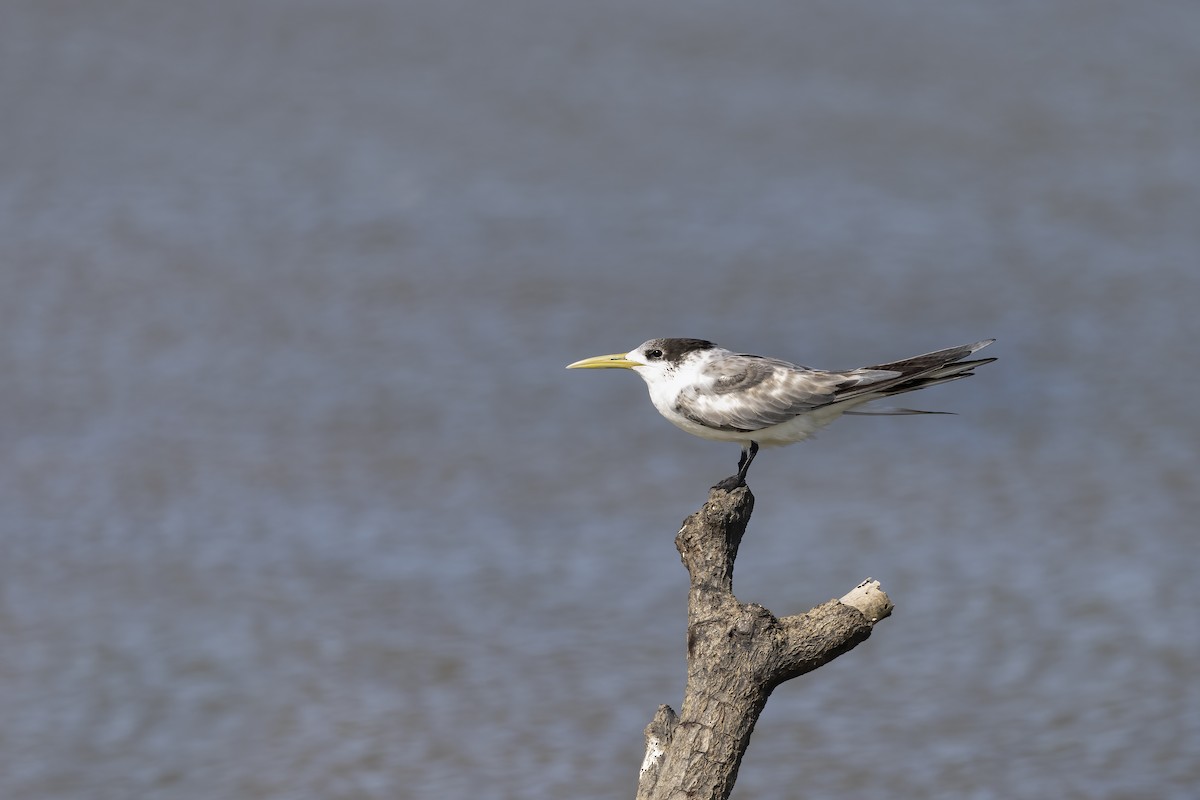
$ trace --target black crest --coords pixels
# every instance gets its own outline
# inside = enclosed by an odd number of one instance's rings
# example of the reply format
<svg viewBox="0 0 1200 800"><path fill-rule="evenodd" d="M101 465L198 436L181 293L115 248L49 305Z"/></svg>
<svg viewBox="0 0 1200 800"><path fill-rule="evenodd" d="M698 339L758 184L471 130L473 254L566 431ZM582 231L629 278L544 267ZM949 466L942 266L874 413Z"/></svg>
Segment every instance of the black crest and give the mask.
<svg viewBox="0 0 1200 800"><path fill-rule="evenodd" d="M665 338L653 340L651 346L662 351L662 359L669 363L677 363L686 355L691 352L711 349L715 347L714 343L706 340L686 338Z"/></svg>

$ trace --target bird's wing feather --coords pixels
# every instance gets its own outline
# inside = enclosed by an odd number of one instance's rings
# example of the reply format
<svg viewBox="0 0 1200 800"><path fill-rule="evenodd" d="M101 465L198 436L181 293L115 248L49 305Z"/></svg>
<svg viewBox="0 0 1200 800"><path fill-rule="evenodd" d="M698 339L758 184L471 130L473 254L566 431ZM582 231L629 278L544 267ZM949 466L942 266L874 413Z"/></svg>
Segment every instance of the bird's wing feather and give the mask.
<svg viewBox="0 0 1200 800"><path fill-rule="evenodd" d="M840 393L838 401L850 400L865 395L879 397L904 393L972 376L974 368L997 360L992 358L967 361L961 360L990 344L995 340L989 339L967 345L945 349L886 364L876 365L842 373L847 376L881 374L891 376L880 379L869 379Z"/></svg>
<svg viewBox="0 0 1200 800"><path fill-rule="evenodd" d="M815 370L777 359L744 354L732 354L715 360L705 366L699 377L709 383L695 386L681 393L676 402L676 410L693 421L710 428L727 431L752 432L786 422L797 416L832 404L845 403L848 409L877 398L898 394L969 377L974 369L996 359L962 360L995 340L988 340L942 350L890 363L844 371ZM903 409L900 413L921 413Z"/></svg>
<svg viewBox="0 0 1200 800"><path fill-rule="evenodd" d="M841 393L854 390L865 383L879 382L899 377L898 372L869 370L840 373L809 369L781 360L737 353L717 360L705 366L700 376L710 383L685 390L677 400L677 410L691 420L707 427L720 430L752 432L785 422L801 414L839 401Z"/></svg>

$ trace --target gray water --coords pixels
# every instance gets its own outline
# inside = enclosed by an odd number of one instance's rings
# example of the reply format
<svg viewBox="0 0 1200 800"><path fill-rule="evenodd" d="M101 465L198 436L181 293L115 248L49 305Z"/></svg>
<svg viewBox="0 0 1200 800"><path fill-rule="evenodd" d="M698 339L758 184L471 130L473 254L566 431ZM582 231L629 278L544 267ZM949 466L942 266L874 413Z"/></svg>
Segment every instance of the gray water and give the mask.
<svg viewBox="0 0 1200 800"><path fill-rule="evenodd" d="M655 415L635 375L563 371L576 358L627 349L652 336L696 336L829 369L875 363L995 335L997 363L912 401L958 417L846 419L803 446L762 452L750 477L758 503L737 567L736 592L781 614L800 612L875 576L898 606L865 645L775 692L754 735L735 798L1192 798L1200 782L1197 342L1200 338L1200 5L1193 2L648 3L215 0L205 3L9 1L0 31L0 795L7 800L166 798L630 798L650 715L683 694L686 577L672 543L679 523L735 465L737 448L686 437Z"/></svg>

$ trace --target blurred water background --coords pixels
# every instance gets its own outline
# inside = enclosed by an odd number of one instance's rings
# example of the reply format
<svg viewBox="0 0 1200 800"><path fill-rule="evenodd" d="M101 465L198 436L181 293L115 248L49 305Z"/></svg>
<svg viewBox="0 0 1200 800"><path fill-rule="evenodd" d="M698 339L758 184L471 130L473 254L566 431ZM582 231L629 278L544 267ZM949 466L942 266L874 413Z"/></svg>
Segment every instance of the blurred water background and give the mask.
<svg viewBox="0 0 1200 800"><path fill-rule="evenodd" d="M660 336L695 336L828 369L884 361L991 336L998 361L967 381L914 396L913 406L958 412L958 417L847 419L802 446L762 452L750 477L758 502L735 575L738 595L785 615L842 594L867 575L881 579L898 610L863 647L775 692L754 736L734 798L1193 798L1200 784L1198 387L1200 256L1200 5L1186 0L877 3L276 0L188 3L7 0L0 32L0 795L9 800L279 798L630 798L650 715L683 694L686 577L672 543L679 523L734 466L738 448L689 438L657 417L635 375L565 372L565 363Z"/></svg>

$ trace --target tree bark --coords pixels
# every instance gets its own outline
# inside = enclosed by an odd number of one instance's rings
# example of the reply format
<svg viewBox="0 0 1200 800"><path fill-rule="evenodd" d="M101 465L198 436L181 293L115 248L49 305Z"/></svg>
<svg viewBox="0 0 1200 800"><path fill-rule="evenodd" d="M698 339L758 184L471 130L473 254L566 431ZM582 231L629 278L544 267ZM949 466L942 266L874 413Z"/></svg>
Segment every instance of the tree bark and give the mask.
<svg viewBox="0 0 1200 800"><path fill-rule="evenodd" d="M877 582L868 579L839 600L831 600L803 614L778 618L761 605L740 603L732 592L732 568L755 501L745 485L733 489L713 488L705 505L685 520L675 542L690 577L687 638L687 682L680 714L662 705L646 729L646 753L639 777L637 800L724 800L729 796L755 724L773 689L783 682L810 671L847 652L869 636L874 623L889 616L893 606Z"/></svg>

